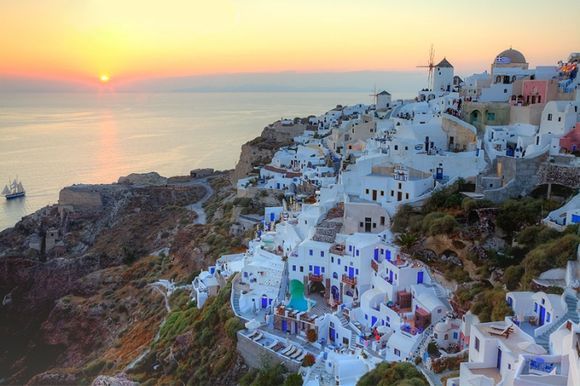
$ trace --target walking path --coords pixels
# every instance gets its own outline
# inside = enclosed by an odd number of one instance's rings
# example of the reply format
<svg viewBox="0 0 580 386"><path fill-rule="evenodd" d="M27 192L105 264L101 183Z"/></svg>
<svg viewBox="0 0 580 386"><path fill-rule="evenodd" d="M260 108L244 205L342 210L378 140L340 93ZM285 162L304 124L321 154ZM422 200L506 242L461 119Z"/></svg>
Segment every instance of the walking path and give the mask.
<svg viewBox="0 0 580 386"><path fill-rule="evenodd" d="M206 178L202 179L194 180L191 182L187 183L187 185L192 186L201 186L205 188L206 192L205 196L195 203L187 206L187 209L191 210L196 212L197 216L195 220L194 219L194 224L206 224L207 220L207 216L205 211L202 205L212 196L214 192Z"/></svg>

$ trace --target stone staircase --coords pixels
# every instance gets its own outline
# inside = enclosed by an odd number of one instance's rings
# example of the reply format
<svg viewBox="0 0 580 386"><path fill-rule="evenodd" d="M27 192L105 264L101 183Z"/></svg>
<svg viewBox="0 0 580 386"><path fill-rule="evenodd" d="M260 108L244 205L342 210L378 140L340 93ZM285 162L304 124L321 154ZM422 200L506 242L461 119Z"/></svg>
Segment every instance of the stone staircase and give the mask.
<svg viewBox="0 0 580 386"><path fill-rule="evenodd" d="M241 315L239 300L240 302L240 296L239 292L236 288L236 284L235 280L232 286L232 293L233 293L231 301L232 301L232 308L233 308L236 315Z"/></svg>
<svg viewBox="0 0 580 386"><path fill-rule="evenodd" d="M568 320L571 320L577 324L580 320L580 316L577 310L578 299L575 296L568 294L565 295L565 300L567 307L567 313L561 317L558 321L554 322L552 326L540 336L536 337L536 343L542 346L549 352L549 338L551 334L555 331L564 323Z"/></svg>
<svg viewBox="0 0 580 386"><path fill-rule="evenodd" d="M349 342L349 347L354 349L356 345L357 337L357 333L353 330L345 316L341 313L337 313L336 315L339 319L343 327L349 329L351 332L351 336Z"/></svg>

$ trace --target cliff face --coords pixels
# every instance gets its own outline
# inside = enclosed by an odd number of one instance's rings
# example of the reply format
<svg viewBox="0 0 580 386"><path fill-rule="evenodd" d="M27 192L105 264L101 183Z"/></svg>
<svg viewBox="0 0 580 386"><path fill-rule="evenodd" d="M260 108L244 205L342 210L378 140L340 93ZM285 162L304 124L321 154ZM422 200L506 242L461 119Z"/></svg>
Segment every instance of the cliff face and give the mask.
<svg viewBox="0 0 580 386"><path fill-rule="evenodd" d="M0 233L0 342L0 378L12 384L33 383L78 384L87 363L119 345L128 352L116 354L119 367L134 358L129 347L150 342L164 313L162 298L146 284L165 274L186 280L193 270L204 265L203 254L185 254L176 268L164 255L146 257L163 248L169 250L187 228L192 227L196 214L183 207L199 200L206 193L202 185L179 184L172 186L158 186L84 185L64 189L61 198L62 205L46 208L25 218L14 227ZM69 371L49 372L55 367L76 369Z"/></svg>
<svg viewBox="0 0 580 386"><path fill-rule="evenodd" d="M232 179L234 182L249 175L253 171L255 167L269 163L278 148L291 144L294 137L303 133L306 128L306 124L298 123L291 125L284 125L279 121L264 128L260 136L242 145L242 148L239 160L232 175Z"/></svg>

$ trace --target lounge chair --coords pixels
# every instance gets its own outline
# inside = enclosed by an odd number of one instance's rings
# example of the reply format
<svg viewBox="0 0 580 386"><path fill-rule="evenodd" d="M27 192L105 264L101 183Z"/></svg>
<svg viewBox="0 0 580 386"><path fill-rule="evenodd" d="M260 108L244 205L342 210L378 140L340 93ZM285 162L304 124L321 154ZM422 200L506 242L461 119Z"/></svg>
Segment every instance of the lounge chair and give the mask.
<svg viewBox="0 0 580 386"><path fill-rule="evenodd" d="M285 356L289 357L295 353L297 349L295 346L292 346L291 350L290 350L284 354Z"/></svg>
<svg viewBox="0 0 580 386"><path fill-rule="evenodd" d="M257 341L263 337L263 334L260 332L258 335L253 338L252 339L252 340Z"/></svg>
<svg viewBox="0 0 580 386"><path fill-rule="evenodd" d="M300 362L301 362L307 354L307 352L305 351L297 358L295 359Z"/></svg>
<svg viewBox="0 0 580 386"><path fill-rule="evenodd" d="M273 349L271 350L278 352L282 349L286 347L280 342L277 342L275 346L271 348Z"/></svg>
<svg viewBox="0 0 580 386"><path fill-rule="evenodd" d="M273 342L269 345L265 347L272 349L270 348L272 348L279 343L277 340L273 340Z"/></svg>
<svg viewBox="0 0 580 386"><path fill-rule="evenodd" d="M287 347L281 351L279 352L283 355L287 355L285 354L291 351L290 350L295 346L291 345Z"/></svg>
<svg viewBox="0 0 580 386"><path fill-rule="evenodd" d="M253 339L253 337L254 337L260 332L257 330L252 331L249 335L245 335L248 337L246 338Z"/></svg>
<svg viewBox="0 0 580 386"><path fill-rule="evenodd" d="M301 354L302 356L303 351L302 349L298 349L294 354L290 356L293 359L297 359Z"/></svg>

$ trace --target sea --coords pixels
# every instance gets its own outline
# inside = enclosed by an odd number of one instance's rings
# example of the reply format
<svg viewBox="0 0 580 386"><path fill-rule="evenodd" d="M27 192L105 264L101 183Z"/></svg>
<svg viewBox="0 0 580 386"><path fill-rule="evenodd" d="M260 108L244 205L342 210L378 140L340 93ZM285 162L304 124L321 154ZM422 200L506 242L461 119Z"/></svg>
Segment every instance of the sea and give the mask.
<svg viewBox="0 0 580 386"><path fill-rule="evenodd" d="M0 231L15 224L23 217L43 207L57 202L60 189L78 183L111 183L128 174L155 171L164 176L186 175L194 168L210 167L221 170L234 168L239 156L242 144L258 136L266 125L281 118L303 117L312 114L318 115L333 108L338 104L373 103L368 92L253 92L205 93L185 92L163 93L34 93L24 92L4 94L0 90L0 189L13 178L19 178L26 191L26 197L0 201Z"/></svg>

